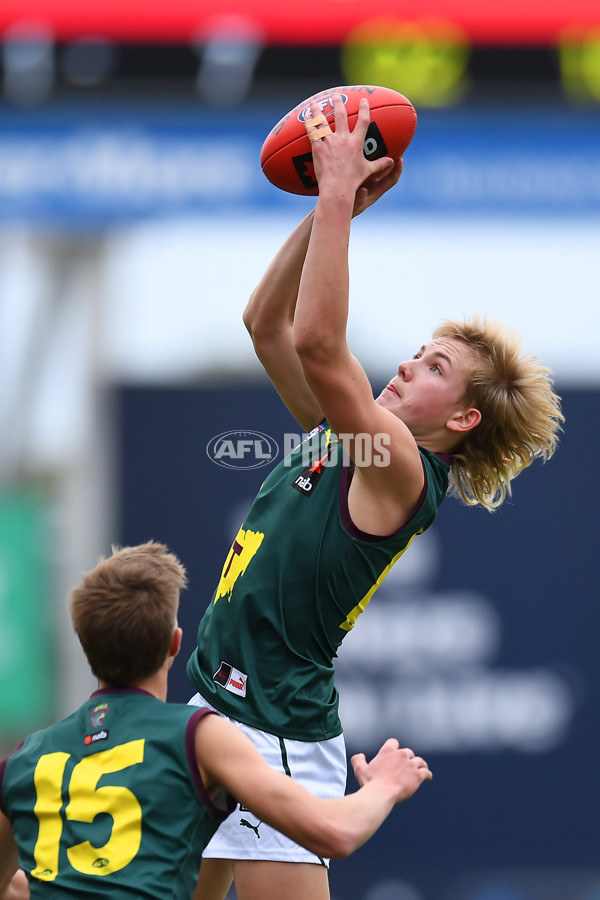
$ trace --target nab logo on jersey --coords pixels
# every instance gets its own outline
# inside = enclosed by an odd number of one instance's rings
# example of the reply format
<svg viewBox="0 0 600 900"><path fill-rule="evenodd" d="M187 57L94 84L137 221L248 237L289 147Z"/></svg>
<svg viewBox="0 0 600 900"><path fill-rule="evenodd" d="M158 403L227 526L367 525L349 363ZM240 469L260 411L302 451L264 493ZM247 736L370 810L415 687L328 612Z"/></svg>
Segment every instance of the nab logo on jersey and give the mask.
<svg viewBox="0 0 600 900"><path fill-rule="evenodd" d="M324 473L331 454L331 444L324 455L316 462L312 465L304 469L300 475L296 477L292 483L292 487L305 496L310 496L318 484Z"/></svg>
<svg viewBox="0 0 600 900"><path fill-rule="evenodd" d="M324 473L324 469L315 469L315 467L308 467L300 475L296 477L292 483L292 487L305 496L311 496Z"/></svg>
<svg viewBox="0 0 600 900"><path fill-rule="evenodd" d="M313 484L309 476L305 477L301 475L295 480L294 485L296 488L301 490L307 493L312 490Z"/></svg>
<svg viewBox="0 0 600 900"><path fill-rule="evenodd" d="M93 734L85 736L84 741L84 745L89 745L101 741L107 740L110 732L107 730L103 730Z"/></svg>

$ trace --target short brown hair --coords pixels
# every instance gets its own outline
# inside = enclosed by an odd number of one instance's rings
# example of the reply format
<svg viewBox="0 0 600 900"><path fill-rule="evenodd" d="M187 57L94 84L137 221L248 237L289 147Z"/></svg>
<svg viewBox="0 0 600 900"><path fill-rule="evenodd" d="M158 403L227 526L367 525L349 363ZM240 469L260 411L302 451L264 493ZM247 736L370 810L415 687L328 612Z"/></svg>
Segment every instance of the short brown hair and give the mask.
<svg viewBox="0 0 600 900"><path fill-rule="evenodd" d="M560 398L553 390L550 370L533 355L521 355L521 339L496 321L474 317L468 322L445 321L434 333L434 338L450 338L465 344L471 352L473 363L465 397L466 403L480 410L482 418L478 426L468 433L460 447L454 452L450 480L450 490L470 505L480 504L492 512L511 494L511 481L537 458L548 460L556 449L563 420Z"/></svg>
<svg viewBox="0 0 600 900"><path fill-rule="evenodd" d="M100 560L94 568L85 575L80 585L72 591L70 609L73 625L94 675L109 685L123 687L154 674L161 667L168 655L177 619L180 592L187 584L186 572L180 561L161 544L152 541L138 546L121 548L113 547L111 556Z"/></svg>

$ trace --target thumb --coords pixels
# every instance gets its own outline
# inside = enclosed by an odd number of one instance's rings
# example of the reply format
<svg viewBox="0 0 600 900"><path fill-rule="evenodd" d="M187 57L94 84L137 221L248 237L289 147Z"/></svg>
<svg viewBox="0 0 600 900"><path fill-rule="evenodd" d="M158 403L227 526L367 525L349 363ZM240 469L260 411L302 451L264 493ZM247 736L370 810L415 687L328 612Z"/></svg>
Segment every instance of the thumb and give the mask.
<svg viewBox="0 0 600 900"><path fill-rule="evenodd" d="M378 180L378 177L383 177L391 172L395 164L394 160L390 157L383 157L379 159L371 162L372 173L370 177L375 180Z"/></svg>
<svg viewBox="0 0 600 900"><path fill-rule="evenodd" d="M364 753L359 753L352 756L350 761L355 775L360 782L359 776L366 766L366 757Z"/></svg>

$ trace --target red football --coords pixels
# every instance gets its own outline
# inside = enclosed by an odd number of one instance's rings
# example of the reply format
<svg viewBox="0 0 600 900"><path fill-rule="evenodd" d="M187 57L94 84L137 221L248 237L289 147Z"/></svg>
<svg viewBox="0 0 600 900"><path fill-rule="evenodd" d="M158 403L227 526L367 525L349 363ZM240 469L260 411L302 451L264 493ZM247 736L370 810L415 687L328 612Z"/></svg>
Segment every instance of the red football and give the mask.
<svg viewBox="0 0 600 900"><path fill-rule="evenodd" d="M311 118L311 103L315 112L321 111L328 119L329 126L335 131L333 112L332 95L340 94L345 102L350 130L355 126L361 97L368 97L371 114L371 120L365 139L364 154L367 159L372 160L387 156L397 159L403 155L414 135L418 116L413 106L405 96L389 88L366 85L336 87L324 90L308 98L288 112L268 135L261 150L260 161L264 174L276 187L291 193L306 195L318 195L318 185L314 175L311 146L304 124L305 120Z"/></svg>

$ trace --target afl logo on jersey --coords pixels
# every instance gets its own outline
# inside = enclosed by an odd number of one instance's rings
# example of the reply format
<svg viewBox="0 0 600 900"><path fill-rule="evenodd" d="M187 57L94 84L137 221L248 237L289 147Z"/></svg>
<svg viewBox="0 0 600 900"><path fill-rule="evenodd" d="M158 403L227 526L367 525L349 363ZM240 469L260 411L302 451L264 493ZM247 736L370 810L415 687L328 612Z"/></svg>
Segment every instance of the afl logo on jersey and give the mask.
<svg viewBox="0 0 600 900"><path fill-rule="evenodd" d="M231 469L255 469L269 464L277 457L279 450L277 443L267 435L257 431L228 431L213 437L206 446L206 452L210 459L219 466Z"/></svg>

